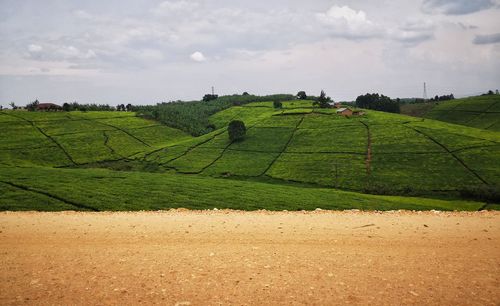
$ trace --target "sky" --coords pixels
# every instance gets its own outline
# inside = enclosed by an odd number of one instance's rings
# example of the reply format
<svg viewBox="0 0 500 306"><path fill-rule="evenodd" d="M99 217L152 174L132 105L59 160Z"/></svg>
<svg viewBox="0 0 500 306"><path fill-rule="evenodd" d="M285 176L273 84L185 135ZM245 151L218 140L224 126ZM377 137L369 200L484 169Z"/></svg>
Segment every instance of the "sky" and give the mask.
<svg viewBox="0 0 500 306"><path fill-rule="evenodd" d="M301 90L317 96L322 89L336 101L351 100L364 93L376 92L393 97L422 97L424 81L429 96L453 93L457 96L468 96L500 88L500 0L310 0L274 0L258 1L236 0L106 0L67 1L61 0L0 0L0 102L4 107L11 101L23 105L32 101L63 103L67 102L119 104L152 104L163 101L182 100L198 100L214 86L217 94L223 95L247 92L259 95L278 93L296 93Z"/></svg>

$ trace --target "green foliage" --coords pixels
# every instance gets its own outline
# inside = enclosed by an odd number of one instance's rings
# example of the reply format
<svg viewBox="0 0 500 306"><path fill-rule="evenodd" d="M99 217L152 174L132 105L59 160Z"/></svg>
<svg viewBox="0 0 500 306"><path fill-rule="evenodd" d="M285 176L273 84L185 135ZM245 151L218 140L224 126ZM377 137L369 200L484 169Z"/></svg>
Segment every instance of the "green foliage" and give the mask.
<svg viewBox="0 0 500 306"><path fill-rule="evenodd" d="M466 199L484 202L491 203L495 203L500 204L500 186L496 185L497 186L479 186L475 187L467 186L460 190L460 193L463 198Z"/></svg>
<svg viewBox="0 0 500 306"><path fill-rule="evenodd" d="M0 126L3 132L0 142L0 166L27 167L34 172L42 171L36 166L82 168L73 173L70 178L85 178L84 172L99 176L94 168L107 168L121 173L107 172L99 182L104 193L114 185L112 177L121 176L119 180L136 178L137 188L149 188L150 180L159 178L149 174L158 172L166 176L163 182L190 199L186 202L184 198L167 196L176 206L187 202L192 207L208 207L197 197L189 194L199 187L181 188L171 181L179 180L189 184L206 180L214 182L210 176L265 183L258 185L260 192L271 186L265 185L297 187L336 188L378 194L458 197L461 189L500 184L500 134L496 132L377 111L367 111L365 116L346 118L335 114L334 109L314 109L310 100L283 101L281 110L274 110L272 99L229 107L208 117L207 122L219 129L195 138L177 129L138 117L128 112L32 112L10 111L0 112ZM103 201L137 201L134 207L156 207L153 201L141 200L130 192L123 199L120 194L98 194L95 203L108 207ZM228 139L225 127L233 120L243 121L247 127L245 141L232 142ZM249 210L252 202L235 203L231 192L238 192L238 182L226 180L234 188L210 203L226 202L231 207L247 206ZM68 194L82 187L69 180L56 187ZM280 201L281 208L316 206L318 201L289 207ZM497 106L478 103L477 108L489 110ZM51 189L60 182L49 178ZM18 178L10 170L4 178ZM89 182L82 182L84 188L95 188ZM222 103L222 98L202 104ZM59 169L51 175L69 173ZM254 195L248 193L242 200L246 201ZM162 198L160 207L169 207ZM264 207L278 207L265 202ZM120 206L120 210L133 205ZM196 174L188 177L179 174Z"/></svg>
<svg viewBox="0 0 500 306"><path fill-rule="evenodd" d="M120 172L103 169L63 169L2 167L0 171L0 185L3 191L8 187L8 192L0 192L0 210L62 210L66 209L85 210L82 206L76 206L54 199L53 196L77 204L103 211L144 210L155 210L175 208L202 209L211 209L215 207L222 209L256 210L260 209L277 210L313 210L319 207L325 209L343 209L390 210L401 209L424 210L436 209L445 210L476 210L483 205L477 202L434 200L435 199L376 196L336 190L329 188L314 188L297 185L283 185L255 182L163 173L159 174L142 172ZM9 188L5 181L29 188L30 192L16 187ZM41 195L40 191L49 195Z"/></svg>
<svg viewBox="0 0 500 306"><path fill-rule="evenodd" d="M39 104L39 101L37 100L34 101L26 105L26 109L29 111L35 111L37 108Z"/></svg>
<svg viewBox="0 0 500 306"><path fill-rule="evenodd" d="M234 120L229 123L228 128L228 132L229 138L231 142L238 141L242 140L244 137L246 133L246 128L244 122L243 122L239 120Z"/></svg>
<svg viewBox="0 0 500 306"><path fill-rule="evenodd" d="M321 108L327 108L331 105L328 103L332 101L330 97L327 97L325 92L322 89L320 95L313 103L314 106L318 106Z"/></svg>
<svg viewBox="0 0 500 306"><path fill-rule="evenodd" d="M400 113L400 106L398 102L392 100L388 97L383 95L376 94L372 94L366 93L368 94L362 95L357 97L356 102L356 106L361 108L377 110L387 112L396 113Z"/></svg>
<svg viewBox="0 0 500 306"><path fill-rule="evenodd" d="M70 111L84 111L82 112L91 111L113 111L118 110L118 111L122 110L125 111L125 107L123 104L117 105L117 107L116 108L107 104L81 104L77 102L74 102L70 103L64 103L62 107L63 111L69 112Z"/></svg>
<svg viewBox="0 0 500 306"><path fill-rule="evenodd" d="M306 100L307 98L306 92L304 91L299 91L296 96L298 98L296 99L302 100Z"/></svg>
<svg viewBox="0 0 500 306"><path fill-rule="evenodd" d="M424 116L427 118L463 125L494 131L500 131L500 95L486 95L484 96L472 97L443 102L434 105L430 111L426 112Z"/></svg>
<svg viewBox="0 0 500 306"><path fill-rule="evenodd" d="M283 106L282 102L278 101L274 101L273 103L273 107L276 109L281 109Z"/></svg>
<svg viewBox="0 0 500 306"><path fill-rule="evenodd" d="M207 102L214 100L216 100L218 97L218 95L214 94L206 94L202 99L202 101Z"/></svg>
<svg viewBox="0 0 500 306"><path fill-rule="evenodd" d="M162 123L186 132L194 136L200 136L212 132L217 126L210 122L210 116L233 106L239 106L253 102L274 101L284 101L293 99L292 95L281 95L258 96L250 95L235 95L218 97L217 99L208 101L198 101L184 102L180 101L165 103L160 103L155 106L137 106L135 109L141 117L154 119Z"/></svg>

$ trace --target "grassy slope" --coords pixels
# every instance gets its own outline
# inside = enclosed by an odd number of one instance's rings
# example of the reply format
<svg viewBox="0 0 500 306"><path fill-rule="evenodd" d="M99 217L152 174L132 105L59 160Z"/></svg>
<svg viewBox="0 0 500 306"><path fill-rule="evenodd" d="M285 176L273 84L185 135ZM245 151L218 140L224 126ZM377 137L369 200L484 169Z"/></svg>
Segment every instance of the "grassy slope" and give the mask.
<svg viewBox="0 0 500 306"><path fill-rule="evenodd" d="M440 102L424 115L424 117L437 120L493 131L500 131L500 95L491 95L489 96L480 96L454 100L452 101Z"/></svg>
<svg viewBox="0 0 500 306"><path fill-rule="evenodd" d="M286 110L275 111L270 103L257 103L225 110L212 116L212 122L220 127L225 126L229 120L237 118L246 122L249 127L246 138L243 142L230 144L225 133L206 135L201 146L193 143L147 156L149 160L161 160L163 164L180 172L203 174L214 176L236 176L279 179L352 190L378 189L411 190L417 194L426 194L438 191L452 191L466 186L499 183L500 171L500 134L431 120L425 120L399 115L370 111L366 117L349 119L333 115L333 110L321 110L322 114L311 113L310 102L285 103ZM367 154L368 132L371 140L371 163L367 172ZM289 115L292 110L298 115Z"/></svg>
<svg viewBox="0 0 500 306"><path fill-rule="evenodd" d="M423 210L433 209L450 210L476 210L480 208L480 203L470 202L367 195L324 188L310 188L220 179L186 175L145 173L141 172L119 172L102 169L65 169L0 167L0 187L4 192L0 196L0 210L59 210L63 209L82 210L155 210L181 207L195 209L225 208L247 210L265 209L278 210L349 209L354 208L372 210L408 209Z"/></svg>
<svg viewBox="0 0 500 306"><path fill-rule="evenodd" d="M334 110L313 110L310 101L284 102L284 110L275 110L270 102L261 102L228 109L213 115L209 120L220 129L195 139L179 131L154 122L134 117L132 113L105 112L75 113L46 113L6 112L0 113L0 126L5 133L0 140L0 165L23 167L106 167L119 170L186 173L217 177L233 177L239 181L205 179L207 188L212 184L218 188L226 184L228 189L217 201L227 200L226 206L254 208L252 197L267 208L276 209L289 202L289 209L322 207L326 208L363 207L386 209L399 203L406 208L438 208L440 204L425 204L427 200L405 202L402 198L395 198L391 205L381 204L380 197L369 206L362 206L371 196L338 192L322 188L329 187L359 191L389 188L396 190L413 190L414 194L428 194L434 192L456 190L466 185L499 184L500 134L446 123L372 111L365 117L351 119L334 115ZM114 204L105 204L103 199L121 201L120 193L107 195L110 189L124 190L112 179L106 180L107 176L125 176L124 180L135 178L139 188L148 188L164 177L166 186L176 181L200 184L205 180L190 176L165 174L161 176L145 173L117 173L104 170L105 177L96 181L91 179L96 170L80 169L74 171L46 172L48 187L68 192L78 188L79 184L67 184L80 175L91 181L80 184L89 190L103 190L95 196L100 209L114 209ZM229 121L236 118L244 121L249 129L245 141L230 144L224 127ZM131 194L125 196L128 205L117 204L116 209L156 208L146 195L142 199ZM279 192L279 197L269 193L282 187L289 182L318 187L322 192L317 193L295 186L288 186ZM193 208L203 199L183 189L178 190L189 199L189 207ZM175 198L169 205L160 200L162 208L182 206L183 200ZM245 198L239 198L239 183L256 192L249 191ZM344 197L348 194L352 195L327 207L327 198ZM11 190L0 197L3 201L15 198L15 192ZM367 168L367 154L368 134L371 140L370 164ZM15 170L7 172L4 180L15 178ZM294 194L298 201L282 196L282 192ZM257 184L253 181L272 182L282 185ZM199 207L219 204L215 200ZM167 189L160 197L171 197ZM34 168L32 173L50 170ZM451 203L446 202L444 208L452 208ZM40 184L35 178L30 184ZM464 209L458 202L456 209Z"/></svg>

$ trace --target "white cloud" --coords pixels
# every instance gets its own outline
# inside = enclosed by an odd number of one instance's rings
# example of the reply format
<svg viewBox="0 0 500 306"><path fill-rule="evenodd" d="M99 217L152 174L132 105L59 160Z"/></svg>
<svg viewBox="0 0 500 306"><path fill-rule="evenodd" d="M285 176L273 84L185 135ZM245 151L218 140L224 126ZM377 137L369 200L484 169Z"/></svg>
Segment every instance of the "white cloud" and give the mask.
<svg viewBox="0 0 500 306"><path fill-rule="evenodd" d="M33 53L41 52L43 48L42 47L42 46L34 44L30 44L28 47L28 50Z"/></svg>
<svg viewBox="0 0 500 306"><path fill-rule="evenodd" d="M410 45L414 45L434 38L434 32L437 26L431 21L426 19L426 20L410 18L395 30L391 29L388 32L389 37L394 40Z"/></svg>
<svg viewBox="0 0 500 306"><path fill-rule="evenodd" d="M437 14L456 15L460 15L473 13L481 10L488 9L494 6L496 4L491 0L424 0L422 4L422 11L429 14Z"/></svg>
<svg viewBox="0 0 500 306"><path fill-rule="evenodd" d="M189 1L181 0L179 1L164 1L160 3L157 7L152 10L154 14L161 15L168 15L181 12L182 11L191 11L199 7L199 4L193 1Z"/></svg>
<svg viewBox="0 0 500 306"><path fill-rule="evenodd" d="M87 12L83 10L77 10L72 13L78 18L83 19L92 19L92 15L91 15Z"/></svg>
<svg viewBox="0 0 500 306"><path fill-rule="evenodd" d="M196 51L190 55L190 58L194 61L199 62L203 62L207 60L203 53Z"/></svg>
<svg viewBox="0 0 500 306"><path fill-rule="evenodd" d="M363 11L356 11L347 6L333 6L325 13L320 13L316 14L317 19L324 25L326 26L328 31L335 36L350 38L366 38L377 37L383 35L383 30L380 25L377 24L368 19L366 13Z"/></svg>

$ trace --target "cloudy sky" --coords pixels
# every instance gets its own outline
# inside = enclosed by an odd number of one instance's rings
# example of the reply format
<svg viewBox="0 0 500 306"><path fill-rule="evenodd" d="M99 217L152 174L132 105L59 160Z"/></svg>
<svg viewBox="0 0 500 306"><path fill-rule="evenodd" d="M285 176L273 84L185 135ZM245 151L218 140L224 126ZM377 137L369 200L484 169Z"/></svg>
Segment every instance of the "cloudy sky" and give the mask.
<svg viewBox="0 0 500 306"><path fill-rule="evenodd" d="M350 100L367 92L379 92L394 97L422 97L423 81L427 82L429 95L453 93L458 96L471 95L500 87L500 0L310 0L271 0L261 1L239 0L106 0L71 1L55 0L0 0L0 103L5 106L10 100L22 105L37 98L41 101L96 103L153 103L161 101L198 99L214 85L218 94L231 94L246 91L256 94L293 93L302 90L315 94L323 89L336 100Z"/></svg>

